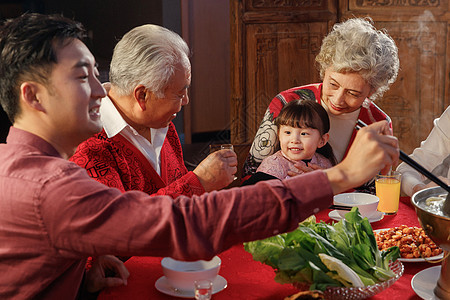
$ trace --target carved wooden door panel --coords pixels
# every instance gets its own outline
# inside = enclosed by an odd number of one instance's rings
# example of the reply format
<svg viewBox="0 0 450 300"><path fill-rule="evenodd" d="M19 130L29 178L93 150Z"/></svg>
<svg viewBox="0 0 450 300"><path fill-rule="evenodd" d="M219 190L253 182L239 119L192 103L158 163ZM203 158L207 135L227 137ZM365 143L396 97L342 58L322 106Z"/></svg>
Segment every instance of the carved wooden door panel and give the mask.
<svg viewBox="0 0 450 300"><path fill-rule="evenodd" d="M385 23L381 22L376 24L387 29L396 42L399 49L399 54L401 69L397 80L391 88L377 104L390 115L393 121L394 133L399 139L401 149L407 153L411 153L428 135L433 126L433 120L443 112L445 103L444 93L445 73L445 44L440 41L446 41L446 23L438 23L428 24L428 31L418 34L416 22L405 22Z"/></svg>
<svg viewBox="0 0 450 300"><path fill-rule="evenodd" d="M231 74L231 136L233 144L251 143L270 101L281 91L296 86L320 81L319 75L314 63L315 57L319 50L322 39L331 25L336 22L336 5L333 1L323 0L297 1L293 0L281 1L245 0L241 1L231 0L231 55L232 59Z"/></svg>
<svg viewBox="0 0 450 300"><path fill-rule="evenodd" d="M246 36L248 46L245 53L247 63L246 78L246 89L245 93L246 105L245 109L246 115L246 140L252 141L270 101L281 91L296 86L321 81L314 66L314 60L320 48L320 42L327 30L326 23L301 23L297 24L256 24L248 26Z"/></svg>

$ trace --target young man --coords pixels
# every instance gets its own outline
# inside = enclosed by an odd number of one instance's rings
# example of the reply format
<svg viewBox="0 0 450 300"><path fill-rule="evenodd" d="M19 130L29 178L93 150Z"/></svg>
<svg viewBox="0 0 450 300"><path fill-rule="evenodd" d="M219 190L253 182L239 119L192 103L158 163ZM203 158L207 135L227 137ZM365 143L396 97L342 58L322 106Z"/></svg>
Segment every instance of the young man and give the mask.
<svg viewBox="0 0 450 300"><path fill-rule="evenodd" d="M398 141L388 134L388 123L379 123L360 130L346 159L335 167L282 181L268 181L249 187L213 192L190 198L183 196L174 199L168 196L151 196L139 191L122 192L91 179L84 169L66 160L73 154L77 145L101 129L99 110L100 101L106 94L98 79L95 59L83 42L82 25L62 17L27 14L6 22L0 30L0 101L12 123L6 144L0 145L0 266L0 298L13 298L74 299L79 291L84 274L86 257L109 254L122 256L139 255L169 256L186 260L207 259L237 243L259 239L296 228L299 221L332 204L332 195L363 183L381 170L387 170L398 158ZM119 284L126 281L126 275L119 265L113 264ZM109 264L102 262L90 279L102 280L102 272ZM91 291L103 286L96 285Z"/></svg>

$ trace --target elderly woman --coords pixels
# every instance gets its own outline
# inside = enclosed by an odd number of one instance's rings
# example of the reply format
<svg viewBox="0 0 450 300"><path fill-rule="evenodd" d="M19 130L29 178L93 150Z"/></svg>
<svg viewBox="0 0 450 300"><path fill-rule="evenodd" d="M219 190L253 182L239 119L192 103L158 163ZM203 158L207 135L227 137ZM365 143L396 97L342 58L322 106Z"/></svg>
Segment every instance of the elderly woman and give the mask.
<svg viewBox="0 0 450 300"><path fill-rule="evenodd" d="M329 116L331 125L329 142L332 147L337 161L342 161L354 139L356 132L355 124L360 120L367 124L382 120L387 120L392 128L392 124L390 118L372 102L383 94L396 79L399 67L398 50L396 45L392 38L383 31L376 30L371 19L354 18L335 25L332 30L323 40L320 52L316 58L320 71L320 75L323 82L289 89L278 94L270 103L255 138L244 166L244 173L247 178L254 173L263 159L275 152L277 139L274 121L286 103L298 99L309 99L317 101L325 108ZM304 172L318 167L310 165Z"/></svg>
<svg viewBox="0 0 450 300"><path fill-rule="evenodd" d="M125 34L115 47L110 68L110 84L105 84L108 94L102 100L100 110L103 130L80 145L71 160L87 170L90 176L100 182L123 191L138 190L151 194L169 195L175 198L180 195L191 196L225 187L232 182L237 168L236 154L230 150L224 150L211 154L189 173L184 164L180 141L172 121L184 105L188 104L189 99L187 94L191 79L191 69L188 46L178 34L157 25L144 25L135 28Z"/></svg>

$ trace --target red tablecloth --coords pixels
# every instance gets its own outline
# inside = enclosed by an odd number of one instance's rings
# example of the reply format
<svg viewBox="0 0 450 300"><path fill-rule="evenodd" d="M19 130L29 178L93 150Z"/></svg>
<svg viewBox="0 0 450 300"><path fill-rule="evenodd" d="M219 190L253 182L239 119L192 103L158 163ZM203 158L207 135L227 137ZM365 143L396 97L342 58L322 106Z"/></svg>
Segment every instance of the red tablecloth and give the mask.
<svg viewBox="0 0 450 300"><path fill-rule="evenodd" d="M222 265L219 275L223 276L228 282L228 287L213 296L214 300L227 299L281 299L295 293L296 289L287 284L279 284L274 281L274 272L272 268L253 260L250 254L244 251L242 245L238 245L220 254ZM107 289L100 294L99 299L180 299L160 293L155 287L155 281L163 275L160 263L162 258L152 257L132 257L126 264L130 274L127 286ZM423 263L403 263L405 268L404 275L391 287L370 299L398 299L415 300L420 299L411 288L411 279L417 272L437 264ZM400 204L399 211L395 216L386 216L380 221L371 224L374 229L390 228L404 224L410 226L419 226L417 216L407 197L403 197ZM328 216L329 210L323 210L316 215L318 220L331 221Z"/></svg>

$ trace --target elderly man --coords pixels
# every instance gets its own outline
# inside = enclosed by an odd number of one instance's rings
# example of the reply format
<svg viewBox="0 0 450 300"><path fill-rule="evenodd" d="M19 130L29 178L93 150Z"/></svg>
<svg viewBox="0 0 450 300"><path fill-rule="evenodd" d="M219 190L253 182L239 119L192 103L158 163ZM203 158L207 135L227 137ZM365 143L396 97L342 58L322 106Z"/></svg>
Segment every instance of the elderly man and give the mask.
<svg viewBox="0 0 450 300"><path fill-rule="evenodd" d="M156 25L142 25L125 34L115 47L110 68L110 84L106 84L108 96L103 99L100 110L104 130L80 145L71 160L87 170L91 177L109 186L118 188L123 191L130 190L139 190L151 194L163 194L175 197L179 195L189 196L220 189L231 183L237 168L236 154L230 150L225 150L209 155L193 172L188 172L183 161L181 145L174 125L172 121L184 105L188 104L188 90L191 80L191 66L188 58L189 52L188 46L180 36L169 30Z"/></svg>
<svg viewBox="0 0 450 300"><path fill-rule="evenodd" d="M330 205L333 195L358 185L372 177L382 169L386 171L398 158L398 140L388 134L388 123L378 123L360 130L346 158L339 164L330 169L317 171L283 181L271 180L247 187L218 191L190 197L180 196L175 199L166 195L151 196L139 191L122 192L91 179L84 169L67 160L81 142L102 129L99 112L100 100L107 95L97 78L98 73L94 57L82 41L81 24L56 16L47 16L36 14L26 14L4 24L0 30L0 102L12 123L6 144L0 145L0 186L2 193L0 202L0 299L74 299L79 291L85 270L86 257L108 254L126 256L135 255L171 256L177 259L208 259L237 243L259 239L296 228L299 222L313 213ZM126 275L119 271L116 281L125 282ZM109 265L103 264L100 269L105 269ZM104 273L96 272L98 278Z"/></svg>

